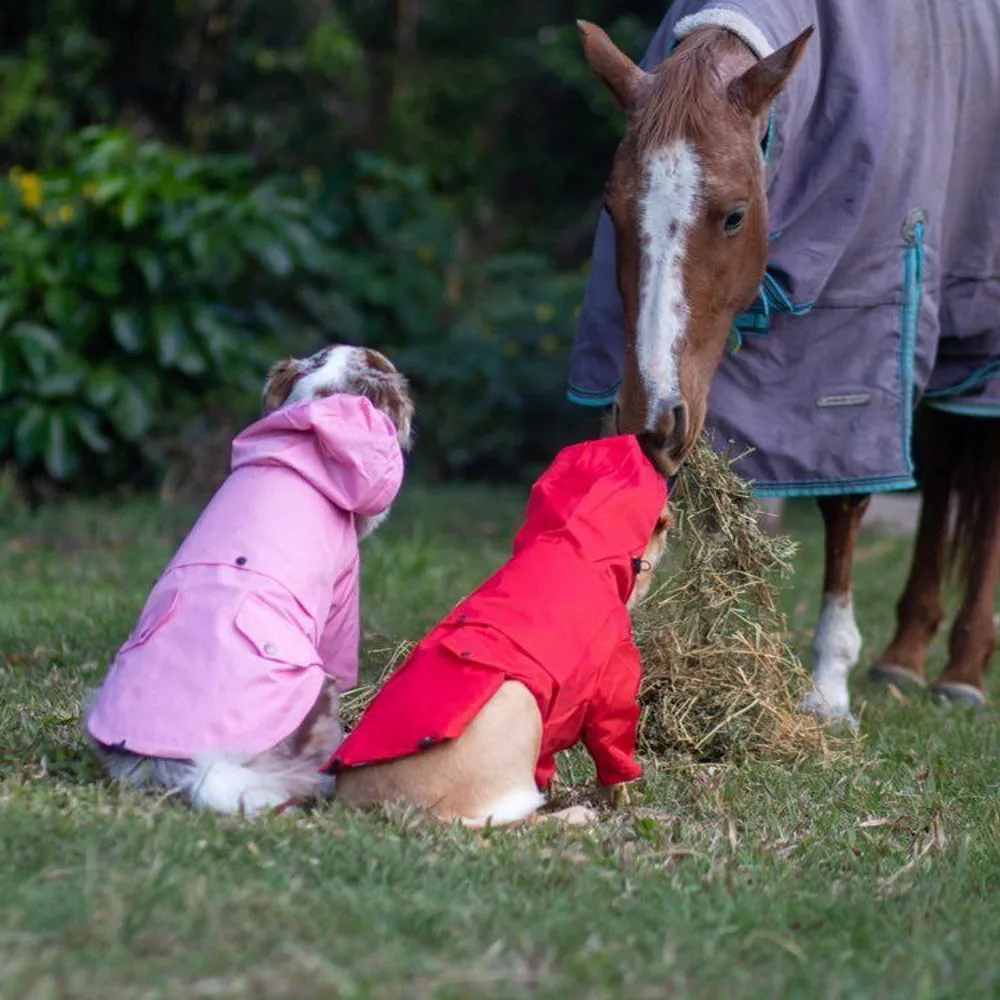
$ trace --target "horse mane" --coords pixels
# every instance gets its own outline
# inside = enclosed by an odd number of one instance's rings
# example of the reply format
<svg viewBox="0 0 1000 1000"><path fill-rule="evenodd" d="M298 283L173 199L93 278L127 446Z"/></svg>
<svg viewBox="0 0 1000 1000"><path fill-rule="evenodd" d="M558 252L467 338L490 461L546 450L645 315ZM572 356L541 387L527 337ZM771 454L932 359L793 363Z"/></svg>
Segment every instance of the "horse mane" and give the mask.
<svg viewBox="0 0 1000 1000"><path fill-rule="evenodd" d="M653 87L649 100L635 121L635 135L640 154L655 151L680 134L696 137L705 135L713 128L718 129L720 116L729 108L724 83L718 68L721 56L744 50L743 42L735 35L723 29L709 28L694 32L652 72Z"/></svg>

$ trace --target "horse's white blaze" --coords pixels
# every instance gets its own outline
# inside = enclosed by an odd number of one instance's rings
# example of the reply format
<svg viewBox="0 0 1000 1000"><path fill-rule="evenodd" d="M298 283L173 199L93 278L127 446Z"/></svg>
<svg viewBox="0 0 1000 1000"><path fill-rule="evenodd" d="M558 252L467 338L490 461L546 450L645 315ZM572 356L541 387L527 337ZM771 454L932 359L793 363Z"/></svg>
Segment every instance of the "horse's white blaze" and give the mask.
<svg viewBox="0 0 1000 1000"><path fill-rule="evenodd" d="M861 652L862 638L854 617L851 595L824 594L821 614L813 640L813 669L814 689L806 698L803 705L805 709L831 716L847 716L849 712L848 678L850 671L858 661Z"/></svg>
<svg viewBox="0 0 1000 1000"><path fill-rule="evenodd" d="M683 285L683 268L689 232L696 218L701 172L698 159L691 145L684 141L675 141L653 154L646 163L646 188L640 204L640 218L643 252L640 268L639 306L636 342L638 366L646 391L648 428L652 428L656 418L658 400L677 394L679 387L678 355L686 332L689 313Z"/></svg>

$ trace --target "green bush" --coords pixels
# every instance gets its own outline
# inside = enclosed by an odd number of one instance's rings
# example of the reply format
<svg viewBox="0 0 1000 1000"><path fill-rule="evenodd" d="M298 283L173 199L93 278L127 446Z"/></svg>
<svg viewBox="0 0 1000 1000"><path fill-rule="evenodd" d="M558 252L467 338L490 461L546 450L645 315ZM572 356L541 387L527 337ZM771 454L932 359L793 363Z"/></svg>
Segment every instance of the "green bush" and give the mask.
<svg viewBox="0 0 1000 1000"><path fill-rule="evenodd" d="M572 319L582 293L582 273L557 274L539 254L477 255L465 244L462 227L450 204L432 194L424 173L361 154L331 176L256 182L246 161L235 157L201 157L104 129L91 129L74 139L67 169L37 174L15 168L0 186L0 466L11 460L25 478L39 473L76 487L99 486L129 478L149 481L191 444L213 398L212 434L229 432L217 415L232 405L233 428L252 414L263 374L277 356L310 352L333 340L369 344L387 352L412 379L418 398L419 463L433 474L510 476L533 460L542 461L572 433L569 414L559 409Z"/></svg>
<svg viewBox="0 0 1000 1000"><path fill-rule="evenodd" d="M38 175L15 168L0 186L0 464L11 457L24 474L43 471L60 482L105 483L144 468L150 459L143 446L154 427L161 431L186 400L223 387L259 391L260 372L276 351L277 333L318 323L310 308L309 284L328 282L327 248L332 233L306 200L275 182L255 183L247 160L235 157L200 157L112 130L95 127L72 139L67 168Z"/></svg>

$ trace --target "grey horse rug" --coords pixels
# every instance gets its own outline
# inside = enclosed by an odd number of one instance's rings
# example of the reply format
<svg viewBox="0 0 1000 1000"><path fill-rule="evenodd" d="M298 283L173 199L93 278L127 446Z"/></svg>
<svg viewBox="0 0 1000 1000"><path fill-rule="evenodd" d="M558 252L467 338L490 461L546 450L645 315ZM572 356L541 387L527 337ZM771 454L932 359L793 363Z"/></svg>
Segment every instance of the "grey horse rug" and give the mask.
<svg viewBox="0 0 1000 1000"><path fill-rule="evenodd" d="M728 27L763 57L813 24L817 30L785 91L775 104L766 146L770 239L768 271L756 302L736 323L731 345L712 386L707 425L717 445L745 455L735 466L762 497L902 490L914 486L911 441L914 406L921 402L963 413L1000 417L1000 287L1000 0L675 0L642 62L649 69L661 62L680 38L706 23ZM584 405L606 405L614 399L623 363L622 309L615 282L613 228L602 214L595 241L592 269L572 354L569 398Z"/></svg>

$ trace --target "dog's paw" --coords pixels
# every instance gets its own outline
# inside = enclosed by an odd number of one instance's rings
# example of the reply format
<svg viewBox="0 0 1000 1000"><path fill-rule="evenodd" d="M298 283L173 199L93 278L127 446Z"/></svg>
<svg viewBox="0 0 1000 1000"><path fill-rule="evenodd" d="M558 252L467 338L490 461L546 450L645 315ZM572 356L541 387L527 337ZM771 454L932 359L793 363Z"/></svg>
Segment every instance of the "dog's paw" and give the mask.
<svg viewBox="0 0 1000 1000"><path fill-rule="evenodd" d="M637 786L639 782L624 782L612 785L598 785L598 799L603 806L613 809L626 808L632 805L632 794L633 786Z"/></svg>
<svg viewBox="0 0 1000 1000"><path fill-rule="evenodd" d="M595 823L598 818L597 812L590 808L577 805L550 813L538 815L539 822L553 820L566 825L577 826L586 826Z"/></svg>

